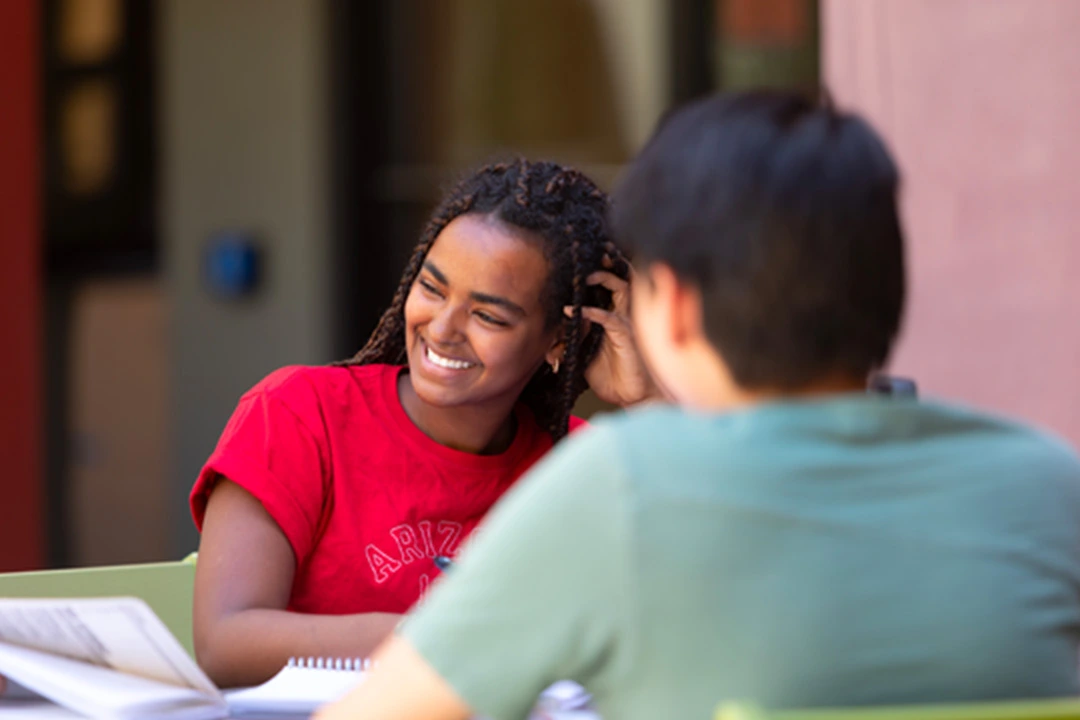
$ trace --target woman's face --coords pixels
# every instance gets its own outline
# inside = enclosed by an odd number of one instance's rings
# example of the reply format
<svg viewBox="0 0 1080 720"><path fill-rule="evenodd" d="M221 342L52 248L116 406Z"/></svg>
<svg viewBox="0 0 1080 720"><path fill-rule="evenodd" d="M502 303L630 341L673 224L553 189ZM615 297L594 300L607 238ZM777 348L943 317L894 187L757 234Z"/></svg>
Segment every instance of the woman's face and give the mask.
<svg viewBox="0 0 1080 720"><path fill-rule="evenodd" d="M513 404L539 366L562 356L559 327L548 328L542 299L550 268L538 243L489 215L462 215L450 222L435 240L408 295L404 309L407 354L413 388L422 401L438 406L498 403Z"/></svg>

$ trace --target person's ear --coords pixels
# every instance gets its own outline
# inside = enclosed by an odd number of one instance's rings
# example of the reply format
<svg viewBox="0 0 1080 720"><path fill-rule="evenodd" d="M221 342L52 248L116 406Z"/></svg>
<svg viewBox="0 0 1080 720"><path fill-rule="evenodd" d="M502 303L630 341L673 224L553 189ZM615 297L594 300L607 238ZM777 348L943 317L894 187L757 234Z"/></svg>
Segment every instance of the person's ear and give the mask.
<svg viewBox="0 0 1080 720"><path fill-rule="evenodd" d="M702 300L700 291L694 286L683 281L667 264L655 263L649 268L648 275L653 302L657 303L660 310L660 316L666 326L669 339L676 347L681 347L701 338L704 333Z"/></svg>
<svg viewBox="0 0 1080 720"><path fill-rule="evenodd" d="M566 344L564 339L564 335L561 331L545 355L545 363L549 365L553 373L558 374L561 365L565 354Z"/></svg>

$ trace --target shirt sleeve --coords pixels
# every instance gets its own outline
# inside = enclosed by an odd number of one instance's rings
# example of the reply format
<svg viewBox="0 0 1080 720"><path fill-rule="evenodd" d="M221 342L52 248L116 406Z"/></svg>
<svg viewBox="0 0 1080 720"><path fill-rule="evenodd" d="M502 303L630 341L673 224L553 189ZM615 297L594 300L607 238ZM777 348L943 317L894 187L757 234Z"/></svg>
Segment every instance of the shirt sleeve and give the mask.
<svg viewBox="0 0 1080 720"><path fill-rule="evenodd" d="M462 554L459 563L433 587L432 592L398 630L478 714L493 718L525 718L540 692L556 680L569 678L591 688L608 671L617 646L615 629L624 621L629 558L628 522L616 458L614 433L608 427L593 427L589 432L565 441L526 476L492 511L479 535Z"/></svg>
<svg viewBox="0 0 1080 720"><path fill-rule="evenodd" d="M315 432L278 389L261 390L258 386L240 400L213 453L204 466L190 496L190 503L194 521L200 532L208 499L218 478L224 477L240 485L258 500L286 535L299 564L305 560L314 546L330 484L325 433Z"/></svg>

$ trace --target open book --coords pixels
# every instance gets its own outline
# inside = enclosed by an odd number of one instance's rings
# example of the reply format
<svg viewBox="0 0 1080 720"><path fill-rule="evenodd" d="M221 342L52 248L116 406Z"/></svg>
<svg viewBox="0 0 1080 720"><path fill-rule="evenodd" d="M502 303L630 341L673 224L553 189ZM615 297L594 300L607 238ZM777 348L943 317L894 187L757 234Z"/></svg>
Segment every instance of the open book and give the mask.
<svg viewBox="0 0 1080 720"><path fill-rule="evenodd" d="M95 598L91 599L0 599L0 673L21 687L79 715L116 720L151 718L166 720L209 720L248 713L299 714L306 716L325 703L339 699L360 681L365 663L360 661L292 662L275 677L261 686L222 695L143 600L132 598ZM23 701L0 702L0 710L7 712L24 707ZM32 710L41 712L40 702Z"/></svg>
<svg viewBox="0 0 1080 720"><path fill-rule="evenodd" d="M78 715L113 720L209 720L252 713L308 715L318 707L341 698L362 680L368 664L359 660L346 661L310 659L293 661L274 677L259 687L221 693L144 601L133 598L0 599L0 675ZM596 718L587 708L589 696L575 683L564 682L553 685L540 698L536 713L547 718ZM10 714L23 706L0 699L0 716ZM24 707L26 717L37 717L45 711L40 704Z"/></svg>
<svg viewBox="0 0 1080 720"><path fill-rule="evenodd" d="M87 599L0 599L0 675L55 703L80 714L98 718L157 718L181 720L212 720L229 715L225 699L145 602L134 598Z"/></svg>

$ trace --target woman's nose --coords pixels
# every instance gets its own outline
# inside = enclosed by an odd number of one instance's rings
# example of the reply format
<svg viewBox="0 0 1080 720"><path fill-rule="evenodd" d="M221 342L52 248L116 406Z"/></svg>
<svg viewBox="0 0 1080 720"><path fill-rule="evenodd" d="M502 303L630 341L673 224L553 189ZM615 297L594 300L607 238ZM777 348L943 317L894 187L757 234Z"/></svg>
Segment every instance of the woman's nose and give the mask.
<svg viewBox="0 0 1080 720"><path fill-rule="evenodd" d="M461 334L457 319L459 314L454 307L446 303L435 315L429 324L429 336L432 341L444 344L451 344L461 339Z"/></svg>

